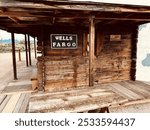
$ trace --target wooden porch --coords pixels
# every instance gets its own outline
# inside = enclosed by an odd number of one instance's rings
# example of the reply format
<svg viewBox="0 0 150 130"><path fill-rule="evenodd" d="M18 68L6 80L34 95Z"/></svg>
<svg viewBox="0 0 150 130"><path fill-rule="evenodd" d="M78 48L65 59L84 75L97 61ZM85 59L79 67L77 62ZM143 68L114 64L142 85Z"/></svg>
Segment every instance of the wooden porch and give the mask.
<svg viewBox="0 0 150 130"><path fill-rule="evenodd" d="M49 112L99 112L97 113L104 112L150 112L150 83L147 83L139 81L124 81L120 82L117 82L99 85L95 85L94 87L89 87L85 86L85 87L61 91L57 91L42 93L33 92L25 91L20 90L12 93L5 92L0 94L0 112L2 113L6 112L7 113L22 113L26 112L33 113L38 112L42 113Z"/></svg>
<svg viewBox="0 0 150 130"><path fill-rule="evenodd" d="M50 112L150 112L150 84L139 81L121 81L123 82L118 82L99 85L95 85L94 87L87 87L79 88L63 91L50 92L39 94L37 93L33 93L29 101L29 106L27 111L32 113L33 112L43 112L41 113Z"/></svg>

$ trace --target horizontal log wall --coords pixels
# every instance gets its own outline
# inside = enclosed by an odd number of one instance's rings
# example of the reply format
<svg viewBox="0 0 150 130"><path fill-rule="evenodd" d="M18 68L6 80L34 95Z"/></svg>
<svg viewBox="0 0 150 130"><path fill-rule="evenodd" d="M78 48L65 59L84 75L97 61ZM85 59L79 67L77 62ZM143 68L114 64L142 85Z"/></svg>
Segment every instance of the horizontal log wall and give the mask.
<svg viewBox="0 0 150 130"><path fill-rule="evenodd" d="M79 56L75 57L65 56L45 56L44 60L45 62L45 81L46 79L45 85L45 89L65 89L65 88L81 86L88 85L88 80L89 82L88 75L88 59L85 57ZM39 71L39 79L42 72L43 71ZM39 65L39 69L41 64L37 64Z"/></svg>
<svg viewBox="0 0 150 130"><path fill-rule="evenodd" d="M121 36L121 40L119 41L110 41L110 35L114 34L112 33L107 33L103 34L103 42L102 46L101 51L95 60L95 82L100 83L112 82L116 81L125 80L130 80L131 60L131 42L132 34L130 33L122 33ZM97 43L97 44L101 44L102 43Z"/></svg>

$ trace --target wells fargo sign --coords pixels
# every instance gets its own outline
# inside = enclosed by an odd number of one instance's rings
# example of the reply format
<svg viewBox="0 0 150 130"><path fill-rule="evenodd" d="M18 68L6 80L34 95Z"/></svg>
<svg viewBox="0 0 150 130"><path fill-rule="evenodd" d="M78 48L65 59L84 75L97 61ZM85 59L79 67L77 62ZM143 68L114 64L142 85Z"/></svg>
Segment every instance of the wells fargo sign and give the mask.
<svg viewBox="0 0 150 130"><path fill-rule="evenodd" d="M52 34L50 35L51 39L51 48L54 49L76 49L78 44L77 37L77 35L75 34Z"/></svg>

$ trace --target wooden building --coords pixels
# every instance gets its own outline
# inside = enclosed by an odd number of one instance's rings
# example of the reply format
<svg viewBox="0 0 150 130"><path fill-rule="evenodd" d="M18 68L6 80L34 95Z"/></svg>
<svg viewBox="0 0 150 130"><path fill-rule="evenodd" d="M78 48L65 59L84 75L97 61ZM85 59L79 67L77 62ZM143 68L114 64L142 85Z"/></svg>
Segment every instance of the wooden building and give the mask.
<svg viewBox="0 0 150 130"><path fill-rule="evenodd" d="M84 86L92 86L96 84L129 80L136 80L136 59L138 31L138 26L142 24L150 22L150 7L148 6L127 5L119 4L110 4L95 2L82 2L72 1L50 0L43 1L41 0L15 0L10 2L6 1L0 2L0 28L13 33L29 34L33 37L37 37L38 43L37 49L41 56L37 60L37 73L38 89L43 90L52 89L63 90L68 88L72 88Z"/></svg>

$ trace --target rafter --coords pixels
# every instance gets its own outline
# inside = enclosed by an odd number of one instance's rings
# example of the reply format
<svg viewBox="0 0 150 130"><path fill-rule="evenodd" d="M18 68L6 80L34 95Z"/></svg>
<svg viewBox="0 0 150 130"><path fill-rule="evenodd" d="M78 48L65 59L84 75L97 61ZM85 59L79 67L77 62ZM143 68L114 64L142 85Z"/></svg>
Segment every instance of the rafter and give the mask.
<svg viewBox="0 0 150 130"><path fill-rule="evenodd" d="M12 17L8 16L8 18L12 20L14 22L18 24L19 24L19 20L15 17Z"/></svg>

